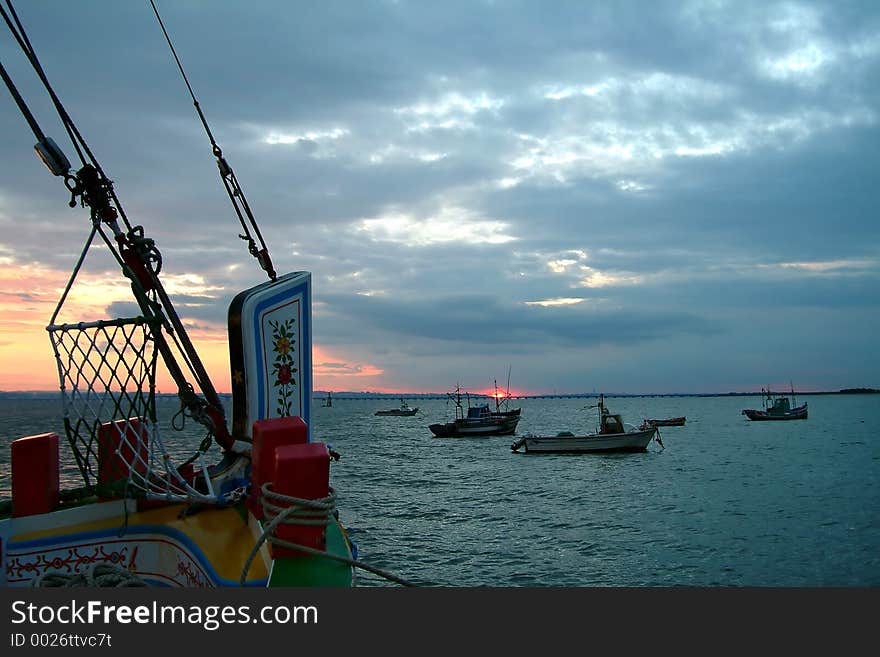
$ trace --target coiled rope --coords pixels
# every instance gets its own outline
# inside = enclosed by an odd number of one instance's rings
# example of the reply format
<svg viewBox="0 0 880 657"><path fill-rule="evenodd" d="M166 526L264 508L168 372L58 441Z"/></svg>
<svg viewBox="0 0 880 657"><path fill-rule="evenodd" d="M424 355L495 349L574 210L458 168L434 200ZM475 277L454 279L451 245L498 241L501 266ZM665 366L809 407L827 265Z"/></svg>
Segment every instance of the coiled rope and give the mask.
<svg viewBox="0 0 880 657"><path fill-rule="evenodd" d="M147 587L146 582L123 567L117 565L105 563L93 563L85 571L72 574L66 574L54 572L45 573L32 581L31 586L35 588L69 588L90 587L111 588L134 587Z"/></svg>
<svg viewBox="0 0 880 657"><path fill-rule="evenodd" d="M261 486L262 500L265 517L270 521L255 544L244 565L239 584L244 586L248 572L253 561L263 544L267 541L271 544L342 562L353 567L362 569L403 586L416 587L414 583L383 570L351 558L336 555L304 545L279 538L275 534L276 527L283 524L308 525L328 525L335 521L336 499L335 491L331 486L328 497L312 500L293 497L272 491L270 481Z"/></svg>

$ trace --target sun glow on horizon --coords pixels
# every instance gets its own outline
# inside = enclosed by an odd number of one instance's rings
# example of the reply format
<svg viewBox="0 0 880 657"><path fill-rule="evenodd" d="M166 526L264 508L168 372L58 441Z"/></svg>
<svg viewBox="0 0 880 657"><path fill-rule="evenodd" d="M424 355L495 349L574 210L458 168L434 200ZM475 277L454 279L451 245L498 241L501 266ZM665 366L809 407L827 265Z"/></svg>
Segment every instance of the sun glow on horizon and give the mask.
<svg viewBox="0 0 880 657"><path fill-rule="evenodd" d="M501 401L507 398L514 398L528 395L529 393L513 390L508 391L505 389L497 388L489 388L491 389L476 390L471 393L473 395L477 395L490 398L494 401Z"/></svg>
<svg viewBox="0 0 880 657"><path fill-rule="evenodd" d="M70 274L34 264L27 268L8 264L0 266L0 310L3 314L3 332L0 336L0 391L57 391L59 387L58 371L46 328ZM108 275L82 272L74 285L56 322L92 321L111 318L107 310L113 302L132 302L129 284ZM194 321L183 318L184 326L217 392L224 394L231 392L231 379L227 327L225 322ZM373 364L339 356L313 344L313 388L330 385L338 389L356 389L364 387L359 381L381 377L385 370ZM168 280L176 293L201 296L208 300L221 288L209 285L199 275L183 275ZM160 359L156 373L157 391L164 393L177 391L177 385ZM192 376L186 376L190 383L195 383Z"/></svg>

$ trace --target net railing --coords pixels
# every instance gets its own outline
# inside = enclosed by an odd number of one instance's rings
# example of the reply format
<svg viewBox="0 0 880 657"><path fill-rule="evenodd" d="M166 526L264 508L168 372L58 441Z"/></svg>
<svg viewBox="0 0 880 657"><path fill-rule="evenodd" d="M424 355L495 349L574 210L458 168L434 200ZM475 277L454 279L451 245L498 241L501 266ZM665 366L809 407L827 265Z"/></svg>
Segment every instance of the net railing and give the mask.
<svg viewBox="0 0 880 657"><path fill-rule="evenodd" d="M160 320L140 317L48 326L59 375L66 435L87 489L101 496L141 497L171 501L223 502L232 492L215 490L202 450L180 466L175 466L160 434L156 413L156 372L158 351L154 334L162 330Z"/></svg>

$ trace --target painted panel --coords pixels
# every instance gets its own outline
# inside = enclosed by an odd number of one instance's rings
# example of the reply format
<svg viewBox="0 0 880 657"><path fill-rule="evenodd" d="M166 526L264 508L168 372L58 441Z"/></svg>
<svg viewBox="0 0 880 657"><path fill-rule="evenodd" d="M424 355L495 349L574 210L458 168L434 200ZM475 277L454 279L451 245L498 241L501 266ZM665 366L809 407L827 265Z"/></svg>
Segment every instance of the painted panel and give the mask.
<svg viewBox="0 0 880 657"><path fill-rule="evenodd" d="M251 438L253 424L256 420L274 417L299 416L309 425L312 392L311 277L308 272L293 272L240 293L229 307L229 326L233 400L233 435Z"/></svg>

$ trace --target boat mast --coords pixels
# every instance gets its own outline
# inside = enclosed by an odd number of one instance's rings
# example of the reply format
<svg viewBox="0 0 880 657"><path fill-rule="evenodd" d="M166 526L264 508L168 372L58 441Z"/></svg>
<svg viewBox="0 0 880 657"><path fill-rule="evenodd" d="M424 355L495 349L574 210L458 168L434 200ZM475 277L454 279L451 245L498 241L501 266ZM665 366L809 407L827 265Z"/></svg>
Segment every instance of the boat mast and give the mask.
<svg viewBox="0 0 880 657"><path fill-rule="evenodd" d="M461 386L459 382L456 386L454 395L451 393L447 393L447 400L452 399L455 403L456 409L455 413L456 415L456 419L464 419L464 414L461 402Z"/></svg>
<svg viewBox="0 0 880 657"><path fill-rule="evenodd" d="M584 408L588 408L586 409L598 408L599 412L599 432L601 433L605 426L605 420L608 413L606 408L604 404L604 394L600 393L598 401L596 405L591 405Z"/></svg>

